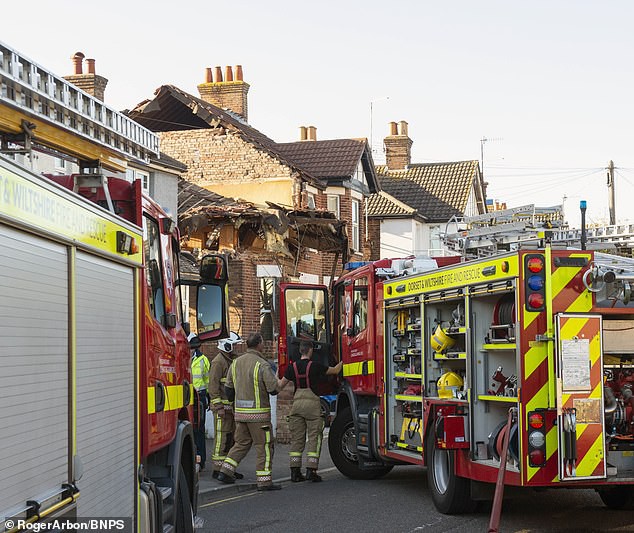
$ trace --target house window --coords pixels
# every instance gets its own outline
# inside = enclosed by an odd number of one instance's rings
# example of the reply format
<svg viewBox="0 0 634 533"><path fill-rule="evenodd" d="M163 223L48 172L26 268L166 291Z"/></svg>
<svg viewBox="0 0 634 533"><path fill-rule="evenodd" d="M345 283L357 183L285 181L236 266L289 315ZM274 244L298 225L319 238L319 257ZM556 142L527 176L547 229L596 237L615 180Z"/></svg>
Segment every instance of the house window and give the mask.
<svg viewBox="0 0 634 533"><path fill-rule="evenodd" d="M142 189L145 193L149 194L150 192L150 176L149 174L144 172L136 171L135 174L137 179L140 179L142 182Z"/></svg>
<svg viewBox="0 0 634 533"><path fill-rule="evenodd" d="M359 251L360 247L359 245L360 241L359 229L360 211L360 202L356 200L352 200L352 218L351 222L352 244L352 249L355 251Z"/></svg>
<svg viewBox="0 0 634 533"><path fill-rule="evenodd" d="M314 209L316 208L316 204L315 195L312 193L308 193L307 196L307 207L310 209Z"/></svg>
<svg viewBox="0 0 634 533"><path fill-rule="evenodd" d="M327 210L335 214L336 218L340 218L340 200L338 195L327 195Z"/></svg>
<svg viewBox="0 0 634 533"><path fill-rule="evenodd" d="M63 158L55 157L54 160L54 169L60 173L64 173L66 169L66 162Z"/></svg>

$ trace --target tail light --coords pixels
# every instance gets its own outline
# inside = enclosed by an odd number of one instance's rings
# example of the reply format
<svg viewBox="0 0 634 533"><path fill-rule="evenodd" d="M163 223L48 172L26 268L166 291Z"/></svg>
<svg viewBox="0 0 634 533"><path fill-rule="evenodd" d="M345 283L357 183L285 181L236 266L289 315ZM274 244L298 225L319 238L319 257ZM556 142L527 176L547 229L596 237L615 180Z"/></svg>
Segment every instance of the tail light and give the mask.
<svg viewBox="0 0 634 533"><path fill-rule="evenodd" d="M541 254L528 254L524 256L524 268L525 290L526 299L525 300L525 307L527 311L539 312L545 310L545 284L546 270L545 257Z"/></svg>
<svg viewBox="0 0 634 533"><path fill-rule="evenodd" d="M528 449L529 465L535 467L541 467L546 465L546 431L545 410L533 411L528 413Z"/></svg>

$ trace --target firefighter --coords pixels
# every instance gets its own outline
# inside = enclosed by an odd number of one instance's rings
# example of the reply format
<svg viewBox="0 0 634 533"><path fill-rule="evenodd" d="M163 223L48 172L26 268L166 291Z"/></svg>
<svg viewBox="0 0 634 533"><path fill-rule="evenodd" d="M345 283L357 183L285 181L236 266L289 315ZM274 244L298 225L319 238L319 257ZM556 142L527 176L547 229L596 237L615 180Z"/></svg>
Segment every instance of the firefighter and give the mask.
<svg viewBox="0 0 634 533"><path fill-rule="evenodd" d="M206 412L208 408L208 389L210 362L200 349L200 340L194 334L190 334L188 338L192 352L191 368L193 381L193 386L196 392L197 402L197 415L194 422L194 438L197 450L197 454L200 458L200 470L204 470L206 459L206 445L205 430Z"/></svg>
<svg viewBox="0 0 634 533"><path fill-rule="evenodd" d="M291 445L289 454L291 477L291 481L300 482L306 480L316 482L322 481L322 477L317 474L324 426L324 420L321 415L320 400L316 387L319 382L324 380L326 375L336 375L341 371L343 363L341 361L333 367L326 367L319 363L311 360L313 352L313 344L309 341L301 341L299 349L302 358L287 367L284 376L279 382L278 386L280 390L291 380L295 386L295 391L293 403L289 417L289 429L291 433ZM303 451L307 448L306 477L301 472Z"/></svg>
<svg viewBox="0 0 634 533"><path fill-rule="evenodd" d="M235 332L231 332L229 337L218 341L219 354L211 361L209 376L209 386L210 406L215 418L215 440L211 458L213 463L212 477L217 478L224 460L234 441L233 435L235 428L233 409L233 403L227 398L225 387L227 372L233 360L237 356L235 347L243 341ZM233 476L237 479L243 479L243 474L235 472Z"/></svg>
<svg viewBox="0 0 634 533"><path fill-rule="evenodd" d="M276 395L278 382L269 363L262 357L263 339L258 332L247 337L247 349L244 354L233 360L229 369L225 386L228 399L234 401L234 414L236 426L234 436L235 442L222 464L217 479L224 483L234 483L236 469L241 460L245 457L252 445L256 447L256 473L257 487L258 491L280 490L282 486L272 483L272 462L274 450L269 394Z"/></svg>

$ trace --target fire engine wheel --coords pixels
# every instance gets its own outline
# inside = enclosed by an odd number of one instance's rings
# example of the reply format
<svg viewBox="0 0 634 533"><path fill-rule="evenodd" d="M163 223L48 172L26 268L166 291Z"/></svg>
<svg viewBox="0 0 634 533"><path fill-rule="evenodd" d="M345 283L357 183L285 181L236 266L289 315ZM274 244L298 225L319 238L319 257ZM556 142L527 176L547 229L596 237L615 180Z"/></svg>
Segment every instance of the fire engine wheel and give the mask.
<svg viewBox="0 0 634 533"><path fill-rule="evenodd" d="M176 533L194 533L194 518L191 500L190 501L189 490L186 477L182 465L179 468L178 491L175 500L176 509L175 528Z"/></svg>
<svg viewBox="0 0 634 533"><path fill-rule="evenodd" d="M337 414L331 425L328 438L328 442L329 452L334 464L341 473L352 479L366 480L379 478L387 474L392 469L392 465L386 465L382 467L369 470L364 470L360 469L358 459L356 441L356 433L352 417L351 409L347 407Z"/></svg>
<svg viewBox="0 0 634 533"><path fill-rule="evenodd" d="M625 509L629 510L634 509L634 490L632 487L621 486L597 491L604 504L610 509L618 510Z"/></svg>
<svg viewBox="0 0 634 533"><path fill-rule="evenodd" d="M453 514L468 513L475 510L476 502L471 499L470 488L470 480L455 475L455 451L436 448L435 436L433 430L428 433L426 442L427 458L427 475L429 488L431 492L433 501L437 509L444 514Z"/></svg>

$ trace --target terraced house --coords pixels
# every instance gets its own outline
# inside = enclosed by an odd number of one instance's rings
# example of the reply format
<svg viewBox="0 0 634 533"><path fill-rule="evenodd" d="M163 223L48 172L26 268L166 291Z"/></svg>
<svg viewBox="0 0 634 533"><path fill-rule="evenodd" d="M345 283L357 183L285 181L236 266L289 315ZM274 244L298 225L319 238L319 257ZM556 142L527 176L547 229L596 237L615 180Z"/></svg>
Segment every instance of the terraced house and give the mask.
<svg viewBox="0 0 634 533"><path fill-rule="evenodd" d="M442 242L442 234L457 231L460 217L486 213L486 187L477 160L433 163L411 163L411 147L413 143L408 134L408 122L390 123L390 133L384 140L386 164L375 167L382 190L371 196L368 205L369 228L370 240L380 242L380 250L373 250L372 259L413 255L443 256L447 253Z"/></svg>

